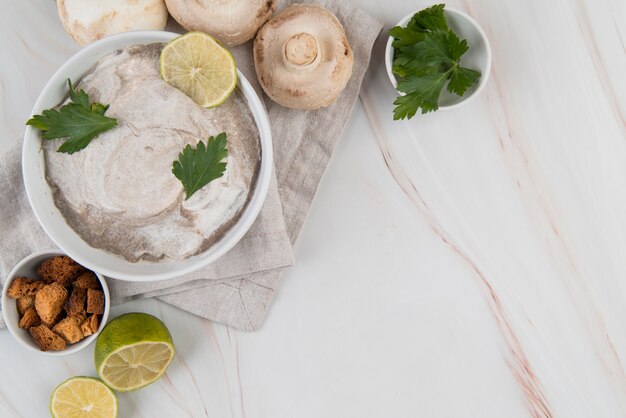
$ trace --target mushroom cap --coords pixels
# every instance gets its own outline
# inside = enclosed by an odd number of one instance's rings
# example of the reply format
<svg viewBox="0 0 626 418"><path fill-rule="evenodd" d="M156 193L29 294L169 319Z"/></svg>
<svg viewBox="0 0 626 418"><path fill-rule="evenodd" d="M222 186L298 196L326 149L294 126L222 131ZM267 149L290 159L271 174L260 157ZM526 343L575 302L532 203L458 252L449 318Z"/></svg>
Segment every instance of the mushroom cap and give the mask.
<svg viewBox="0 0 626 418"><path fill-rule="evenodd" d="M133 1L121 0L57 0L58 13L65 29L80 45L85 45L101 38L117 33L138 30L164 30L168 16L167 9L163 0L137 0Z"/></svg>
<svg viewBox="0 0 626 418"><path fill-rule="evenodd" d="M276 0L165 0L168 10L174 19L189 31L202 31L213 36L226 46L230 47L242 44L251 39L262 25L270 18L274 11L276 4Z"/></svg>
<svg viewBox="0 0 626 418"><path fill-rule="evenodd" d="M348 41L343 27L335 15L324 7L307 4L294 4L275 16L258 32L254 45L254 57L257 76L261 85L268 96L276 102L286 107L301 109L315 109L332 104L346 86L352 74L353 62L353 53Z"/></svg>

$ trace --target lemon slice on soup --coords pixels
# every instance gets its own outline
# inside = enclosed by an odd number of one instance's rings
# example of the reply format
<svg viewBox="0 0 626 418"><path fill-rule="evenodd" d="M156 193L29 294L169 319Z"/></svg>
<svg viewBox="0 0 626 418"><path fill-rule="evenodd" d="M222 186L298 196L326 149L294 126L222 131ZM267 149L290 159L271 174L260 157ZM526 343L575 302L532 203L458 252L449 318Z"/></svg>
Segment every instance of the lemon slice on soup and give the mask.
<svg viewBox="0 0 626 418"><path fill-rule="evenodd" d="M235 61L230 52L211 36L201 32L191 32L174 39L165 45L160 55L160 74L164 81L182 91L195 101L200 106L209 108L214 107L224 102L230 95L237 85L237 74Z"/></svg>

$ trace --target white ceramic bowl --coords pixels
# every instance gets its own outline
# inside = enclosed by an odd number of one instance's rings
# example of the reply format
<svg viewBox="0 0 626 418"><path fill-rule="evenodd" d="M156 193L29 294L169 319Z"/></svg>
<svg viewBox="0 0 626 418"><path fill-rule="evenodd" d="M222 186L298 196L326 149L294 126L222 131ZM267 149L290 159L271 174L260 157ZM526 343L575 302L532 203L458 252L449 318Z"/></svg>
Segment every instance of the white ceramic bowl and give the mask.
<svg viewBox="0 0 626 418"><path fill-rule="evenodd" d="M22 159L22 168L25 187L28 198L35 215L42 227L55 244L76 261L87 268L113 278L132 281L150 281L170 279L195 271L213 262L230 250L244 235L252 225L260 211L268 191L272 168L272 146L270 126L267 114L263 105L253 88L242 74L238 72L239 81L238 85L247 100L259 131L262 152L260 169L253 195L239 220L226 232L222 238L206 251L180 262L166 261L156 263L146 262L130 263L121 257L100 249L89 246L67 223L54 203L50 188L45 178L45 169L39 130L29 126L25 130ZM173 33L158 31L135 31L111 36L88 45L68 60L52 77L42 91L31 113L38 114L43 110L58 105L67 93L66 79L78 80L102 57L125 46L158 42L166 42L179 35Z"/></svg>
<svg viewBox="0 0 626 418"><path fill-rule="evenodd" d="M482 74L479 82L466 91L464 95L460 97L443 89L439 99L439 110L449 110L457 108L464 104L468 103L482 91L489 78L491 66L491 50L489 42L483 30L473 18L463 12L446 6L444 11L448 25L461 39L466 39L470 48L461 58L461 64L466 67L479 70ZM397 88L397 80L392 70L394 51L392 44L394 38L390 36L386 45L385 62L388 76L393 86ZM419 9L408 14L398 22L395 26L405 27Z"/></svg>
<svg viewBox="0 0 626 418"><path fill-rule="evenodd" d="M26 277L32 279L38 279L39 277L36 271L40 264L53 256L66 255L58 250L45 250L31 254L19 262L11 271L8 275L2 293L2 311L5 322L10 332L19 343L28 349L49 356L63 356L78 352L92 343L106 324L109 316L110 308L110 297L108 288L105 280L102 275L94 271L102 286L103 291L105 295L105 309L100 321L98 331L90 336L74 344L68 345L66 349L61 351L49 351L45 352L40 350L33 340L28 330L22 329L18 326L20 320L16 305L16 301L7 295L7 291L14 278L19 277Z"/></svg>

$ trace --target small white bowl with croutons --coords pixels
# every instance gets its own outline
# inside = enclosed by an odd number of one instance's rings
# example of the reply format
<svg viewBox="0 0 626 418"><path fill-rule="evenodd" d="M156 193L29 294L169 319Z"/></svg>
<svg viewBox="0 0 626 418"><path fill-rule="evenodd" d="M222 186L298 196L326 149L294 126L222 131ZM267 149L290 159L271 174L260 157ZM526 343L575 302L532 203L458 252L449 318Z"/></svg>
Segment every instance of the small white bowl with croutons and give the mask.
<svg viewBox="0 0 626 418"><path fill-rule="evenodd" d="M109 291L104 277L81 266L58 250L44 250L32 254L21 260L9 273L2 292L2 312L8 329L18 342L29 350L51 356L63 356L78 352L93 342L106 323L109 315Z"/></svg>

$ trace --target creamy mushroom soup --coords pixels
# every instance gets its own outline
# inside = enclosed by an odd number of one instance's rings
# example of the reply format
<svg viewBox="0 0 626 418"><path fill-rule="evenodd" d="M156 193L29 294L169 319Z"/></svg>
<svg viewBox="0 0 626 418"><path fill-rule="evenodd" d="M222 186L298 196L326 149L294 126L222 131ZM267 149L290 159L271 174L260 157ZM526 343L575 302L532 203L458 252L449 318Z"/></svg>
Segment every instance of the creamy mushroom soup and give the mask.
<svg viewBox="0 0 626 418"><path fill-rule="evenodd" d="M79 87L85 90L92 100L111 105L106 115L118 119L118 126L101 134L86 148L73 154L56 152L62 140L43 141L47 180L53 192L55 203L71 227L91 246L104 249L132 261L182 260L206 250L222 236L239 218L251 196L260 163L260 145L259 132L241 92L237 88L225 103L213 109L201 108L182 92L165 83L159 76L158 64L162 43L126 48L104 57L85 75ZM186 200L181 182L172 173L172 165L186 144L196 145L199 140L207 141L208 136L227 132L229 153L225 175L211 182Z"/></svg>

